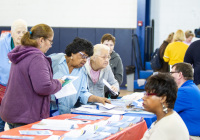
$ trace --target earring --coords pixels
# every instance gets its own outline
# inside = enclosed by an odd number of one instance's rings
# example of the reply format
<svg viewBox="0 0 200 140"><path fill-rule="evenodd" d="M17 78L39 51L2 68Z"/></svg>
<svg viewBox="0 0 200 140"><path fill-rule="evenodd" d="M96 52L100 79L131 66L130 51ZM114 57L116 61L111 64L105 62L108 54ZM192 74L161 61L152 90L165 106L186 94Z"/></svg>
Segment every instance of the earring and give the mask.
<svg viewBox="0 0 200 140"><path fill-rule="evenodd" d="M72 59L73 59L72 55L71 58Z"/></svg>
<svg viewBox="0 0 200 140"><path fill-rule="evenodd" d="M162 102L163 112L165 112L167 115L168 111L168 108L166 107L165 106Z"/></svg>
<svg viewBox="0 0 200 140"><path fill-rule="evenodd" d="M39 47L42 48L42 46Z"/></svg>

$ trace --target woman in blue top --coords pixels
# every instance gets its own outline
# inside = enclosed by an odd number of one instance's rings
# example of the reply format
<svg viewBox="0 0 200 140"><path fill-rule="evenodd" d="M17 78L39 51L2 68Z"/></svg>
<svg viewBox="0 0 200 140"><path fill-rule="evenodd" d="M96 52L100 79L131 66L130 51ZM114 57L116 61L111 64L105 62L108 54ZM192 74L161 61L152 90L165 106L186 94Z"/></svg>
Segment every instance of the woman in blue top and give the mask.
<svg viewBox="0 0 200 140"><path fill-rule="evenodd" d="M77 76L78 78L77 79L73 81L73 85L75 88L77 92L77 94L75 94L61 98L58 99L58 106L59 114L61 114L70 113L71 107L72 109L79 99L81 103L85 104L88 102L99 102L105 104L105 102L110 103L110 101L106 98L96 96L89 93L87 87L88 87L87 82L87 73L85 68L83 67L89 57L93 55L93 48L92 44L88 41L84 39L77 38L75 39L74 39L72 43L67 46L65 52L66 54L62 53L54 54L50 55L52 62L53 71L54 75L53 74L54 79L61 78L66 75L73 76ZM55 100L55 96L52 95L51 99L52 99L51 109L53 110L57 109L57 106Z"/></svg>

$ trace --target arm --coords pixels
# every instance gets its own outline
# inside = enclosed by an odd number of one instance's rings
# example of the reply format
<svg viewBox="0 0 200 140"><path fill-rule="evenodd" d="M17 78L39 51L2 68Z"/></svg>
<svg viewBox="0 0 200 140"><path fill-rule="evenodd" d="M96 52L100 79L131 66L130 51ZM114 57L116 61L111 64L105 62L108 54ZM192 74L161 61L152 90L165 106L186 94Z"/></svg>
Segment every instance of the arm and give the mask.
<svg viewBox="0 0 200 140"><path fill-rule="evenodd" d="M169 62L170 61L169 52L169 45L168 45L165 50L164 53L163 59L165 62Z"/></svg>
<svg viewBox="0 0 200 140"><path fill-rule="evenodd" d="M96 95L92 95L88 98L88 102L98 102L103 104L107 103L111 103L110 100L107 99L107 98L95 96Z"/></svg>
<svg viewBox="0 0 200 140"><path fill-rule="evenodd" d="M61 82L60 84L59 80L53 79L52 72L50 67L50 63L48 61L44 56L39 56L38 54L31 62L29 68L29 73L30 77L33 87L33 88L37 94L46 96L47 95L53 94L60 90L61 88Z"/></svg>
<svg viewBox="0 0 200 140"><path fill-rule="evenodd" d="M108 83L112 86L112 90L113 88L115 92L118 92L119 90L119 83L117 81L114 77L114 75L109 65L108 68L105 69L106 72L108 72L108 80L107 78Z"/></svg>
<svg viewBox="0 0 200 140"><path fill-rule="evenodd" d="M118 81L119 85L121 85L123 81L123 66L121 58L119 56L118 62L117 60L117 65L114 70L113 72L116 80Z"/></svg>
<svg viewBox="0 0 200 140"><path fill-rule="evenodd" d="M191 50L191 47L189 47L186 52L185 54L184 61L185 62L192 64L194 63L193 60L192 56L190 55L193 54L190 50Z"/></svg>

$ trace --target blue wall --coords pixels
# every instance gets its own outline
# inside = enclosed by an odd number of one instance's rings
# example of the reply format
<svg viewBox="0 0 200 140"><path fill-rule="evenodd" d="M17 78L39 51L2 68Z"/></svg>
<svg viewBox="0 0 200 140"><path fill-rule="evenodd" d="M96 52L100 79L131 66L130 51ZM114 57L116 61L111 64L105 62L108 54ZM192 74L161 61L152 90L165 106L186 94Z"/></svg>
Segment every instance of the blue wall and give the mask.
<svg viewBox="0 0 200 140"><path fill-rule="evenodd" d="M124 69L124 77L122 86L125 86L126 82L126 78L125 67L129 65L131 65L131 60L132 40L132 33L135 31L132 29L117 29L111 28L107 29L101 28L53 28L54 32L54 36L53 43L54 41L52 48L45 54L48 55L54 53L64 52L67 45L72 42L75 37L85 38L86 39L92 42L93 45L100 43L101 38L105 33L109 33L115 36L116 38L116 44L114 49L121 57L123 63ZM8 27L0 27L0 32L3 30L10 30L10 28Z"/></svg>

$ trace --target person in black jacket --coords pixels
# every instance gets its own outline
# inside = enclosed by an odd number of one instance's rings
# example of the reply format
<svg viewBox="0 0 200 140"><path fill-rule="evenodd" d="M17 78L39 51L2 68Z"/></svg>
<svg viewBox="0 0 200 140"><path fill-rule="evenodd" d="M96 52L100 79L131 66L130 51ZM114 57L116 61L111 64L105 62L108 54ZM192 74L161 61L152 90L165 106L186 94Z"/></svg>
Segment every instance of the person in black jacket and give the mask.
<svg viewBox="0 0 200 140"><path fill-rule="evenodd" d="M119 54L114 51L115 41L115 37L113 35L106 33L108 34L104 34L101 39L101 44L103 44L109 47L110 49L110 54L111 58L109 62L111 68L116 80L118 81L119 85L121 85L123 81L123 66L122 61L119 55ZM112 92L111 94L107 87L103 88L105 89L105 97L109 97L113 99L117 98L119 96L113 96Z"/></svg>

